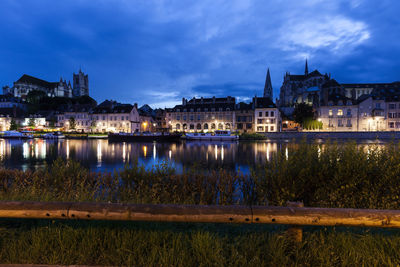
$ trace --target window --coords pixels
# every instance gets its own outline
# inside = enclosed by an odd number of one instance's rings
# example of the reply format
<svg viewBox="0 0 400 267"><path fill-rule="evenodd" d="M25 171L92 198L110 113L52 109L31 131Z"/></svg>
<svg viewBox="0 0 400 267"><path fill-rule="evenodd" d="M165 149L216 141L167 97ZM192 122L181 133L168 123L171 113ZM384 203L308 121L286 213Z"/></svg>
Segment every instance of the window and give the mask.
<svg viewBox="0 0 400 267"><path fill-rule="evenodd" d="M259 112L259 117L262 117L262 112Z"/></svg>
<svg viewBox="0 0 400 267"><path fill-rule="evenodd" d="M190 112L193 112L195 110L192 108L191 107Z"/></svg>
<svg viewBox="0 0 400 267"><path fill-rule="evenodd" d="M187 124L183 124L183 130L186 130L187 128Z"/></svg>
<svg viewBox="0 0 400 267"><path fill-rule="evenodd" d="M347 116L351 116L351 109L347 109Z"/></svg>
<svg viewBox="0 0 400 267"><path fill-rule="evenodd" d="M269 117L269 112L267 110L265 113L265 117Z"/></svg>
<svg viewBox="0 0 400 267"><path fill-rule="evenodd" d="M376 108L381 108L381 103L376 103Z"/></svg>
<svg viewBox="0 0 400 267"><path fill-rule="evenodd" d="M258 119L257 122L258 124L262 124L263 123L263 119Z"/></svg>
<svg viewBox="0 0 400 267"><path fill-rule="evenodd" d="M338 109L337 115L340 116L344 115L343 114L343 110L342 109Z"/></svg>
<svg viewBox="0 0 400 267"><path fill-rule="evenodd" d="M104 116L101 118L104 120L106 120L106 117Z"/></svg>
<svg viewBox="0 0 400 267"><path fill-rule="evenodd" d="M264 131L264 127L262 126L258 126L257 129L258 132L263 132Z"/></svg>
<svg viewBox="0 0 400 267"><path fill-rule="evenodd" d="M208 125L209 124L205 123L203 128L206 130L208 130Z"/></svg>
<svg viewBox="0 0 400 267"><path fill-rule="evenodd" d="M124 120L124 116L121 116L121 120Z"/></svg>
<svg viewBox="0 0 400 267"><path fill-rule="evenodd" d="M223 124L221 123L218 124L218 129L221 130L223 130Z"/></svg>
<svg viewBox="0 0 400 267"><path fill-rule="evenodd" d="M241 120L241 116L237 116L236 119L237 122L240 122Z"/></svg>
<svg viewBox="0 0 400 267"><path fill-rule="evenodd" d="M184 115L183 118L184 121L186 121L186 115Z"/></svg>
<svg viewBox="0 0 400 267"><path fill-rule="evenodd" d="M201 130L201 128L202 128L200 123L198 123L197 126L197 130Z"/></svg>
<svg viewBox="0 0 400 267"><path fill-rule="evenodd" d="M226 131L227 130L231 130L229 129L231 128L229 123L228 122L225 126Z"/></svg>
<svg viewBox="0 0 400 267"><path fill-rule="evenodd" d="M204 111L207 112L208 110L208 108L204 108Z"/></svg>
<svg viewBox="0 0 400 267"><path fill-rule="evenodd" d="M114 120L113 119L112 115L111 117L110 115L110 121Z"/></svg>
<svg viewBox="0 0 400 267"><path fill-rule="evenodd" d="M201 119L201 115L198 115L197 118L198 121L202 120Z"/></svg>
<svg viewBox="0 0 400 267"><path fill-rule="evenodd" d="M242 123L238 123L237 125L237 129L243 129L243 127Z"/></svg>
<svg viewBox="0 0 400 267"><path fill-rule="evenodd" d="M352 119L348 119L347 122L346 126L348 127L352 127L351 120Z"/></svg>
<svg viewBox="0 0 400 267"><path fill-rule="evenodd" d="M394 122L389 122L389 128L394 128L394 124L395 126Z"/></svg>
<svg viewBox="0 0 400 267"><path fill-rule="evenodd" d="M126 116L126 120L129 120L129 116Z"/></svg>
<svg viewBox="0 0 400 267"><path fill-rule="evenodd" d="M331 110L329 110L329 116L332 116L333 115L333 111Z"/></svg>
<svg viewBox="0 0 400 267"><path fill-rule="evenodd" d="M192 115L190 115L190 121L193 121L194 120L194 116Z"/></svg>
<svg viewBox="0 0 400 267"><path fill-rule="evenodd" d="M194 124L190 124L190 129L193 130L194 128Z"/></svg>
<svg viewBox="0 0 400 267"><path fill-rule="evenodd" d="M180 130L180 124L176 124L176 129L179 130Z"/></svg>
<svg viewBox="0 0 400 267"><path fill-rule="evenodd" d="M175 110L178 112L180 112L180 109Z"/></svg>
<svg viewBox="0 0 400 267"><path fill-rule="evenodd" d="M340 118L338 121L338 127L342 127L343 126L342 121Z"/></svg>
<svg viewBox="0 0 400 267"><path fill-rule="evenodd" d="M197 112L200 112L202 110L199 108L197 108Z"/></svg>
<svg viewBox="0 0 400 267"><path fill-rule="evenodd" d="M211 124L211 129L215 129L216 127L214 123Z"/></svg>
<svg viewBox="0 0 400 267"><path fill-rule="evenodd" d="M221 108L219 108L219 111L223 111L223 109Z"/></svg>
<svg viewBox="0 0 400 267"><path fill-rule="evenodd" d="M271 117L274 117L274 111L271 111L270 114Z"/></svg>
<svg viewBox="0 0 400 267"><path fill-rule="evenodd" d="M175 119L179 121L180 120L180 116L178 114L176 117L177 118Z"/></svg>
<svg viewBox="0 0 400 267"><path fill-rule="evenodd" d="M396 108L396 104L392 103L390 104L389 105L389 109L395 109Z"/></svg>
<svg viewBox="0 0 400 267"><path fill-rule="evenodd" d="M246 124L246 128L248 129L252 129L252 124L250 123L248 124Z"/></svg>
<svg viewBox="0 0 400 267"><path fill-rule="evenodd" d="M274 131L274 126L270 126L270 131Z"/></svg>

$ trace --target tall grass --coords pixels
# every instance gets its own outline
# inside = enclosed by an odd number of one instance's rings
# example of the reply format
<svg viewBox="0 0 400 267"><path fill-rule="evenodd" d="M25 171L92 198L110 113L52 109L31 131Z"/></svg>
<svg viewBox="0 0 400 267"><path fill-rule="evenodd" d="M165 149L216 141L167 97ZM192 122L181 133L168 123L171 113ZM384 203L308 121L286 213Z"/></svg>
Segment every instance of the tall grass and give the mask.
<svg viewBox="0 0 400 267"><path fill-rule="evenodd" d="M223 169L215 170L207 170L195 168L178 173L167 163L156 166L149 170L137 163L125 167L112 173L96 173L84 168L77 162L58 159L51 165L36 171L24 171L0 168L0 199L5 200L68 201L105 201L127 203L167 203L228 205L237 204L268 205L284 205L288 201L302 201L307 206L397 209L400 205L400 154L399 145L393 143L383 147L371 146L367 148L359 146L355 143L339 144L335 143L323 145L301 143L280 151L263 164L255 167L248 175L230 172Z"/></svg>

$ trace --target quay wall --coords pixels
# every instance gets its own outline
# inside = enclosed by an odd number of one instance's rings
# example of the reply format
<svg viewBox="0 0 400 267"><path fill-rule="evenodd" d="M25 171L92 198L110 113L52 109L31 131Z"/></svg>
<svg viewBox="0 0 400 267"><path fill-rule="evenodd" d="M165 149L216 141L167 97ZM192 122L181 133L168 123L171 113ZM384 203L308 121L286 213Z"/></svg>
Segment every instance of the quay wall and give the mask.
<svg viewBox="0 0 400 267"><path fill-rule="evenodd" d="M263 136L268 139L328 139L386 139L390 140L391 139L400 139L400 132L389 131L371 132L324 132L278 132L262 133Z"/></svg>

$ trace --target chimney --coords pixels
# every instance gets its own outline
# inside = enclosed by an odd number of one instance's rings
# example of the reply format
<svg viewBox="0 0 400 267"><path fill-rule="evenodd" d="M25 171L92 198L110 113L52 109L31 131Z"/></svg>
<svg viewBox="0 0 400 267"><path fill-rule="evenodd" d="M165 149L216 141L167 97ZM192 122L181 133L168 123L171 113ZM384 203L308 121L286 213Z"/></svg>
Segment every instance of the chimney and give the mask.
<svg viewBox="0 0 400 267"><path fill-rule="evenodd" d="M201 102L203 105L203 97L201 97Z"/></svg>
<svg viewBox="0 0 400 267"><path fill-rule="evenodd" d="M213 98L213 103L215 103L215 96L213 96L213 97L212 100Z"/></svg>
<svg viewBox="0 0 400 267"><path fill-rule="evenodd" d="M182 105L186 105L187 102L185 98L182 98Z"/></svg>
<svg viewBox="0 0 400 267"><path fill-rule="evenodd" d="M137 111L138 108L138 104L136 103L134 103L134 106Z"/></svg>

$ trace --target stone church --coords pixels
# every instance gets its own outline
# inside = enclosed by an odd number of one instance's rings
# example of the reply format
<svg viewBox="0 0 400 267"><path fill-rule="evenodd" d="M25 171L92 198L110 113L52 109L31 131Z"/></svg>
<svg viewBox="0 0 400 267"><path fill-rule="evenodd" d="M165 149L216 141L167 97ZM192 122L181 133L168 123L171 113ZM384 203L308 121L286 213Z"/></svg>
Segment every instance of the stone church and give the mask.
<svg viewBox="0 0 400 267"><path fill-rule="evenodd" d="M310 72L308 70L308 63L306 59L304 74L300 75L295 75L288 72L285 73L284 80L282 85L280 89L280 96L278 101L278 105L281 110L285 115L289 115L293 112L295 104L302 103L306 103L315 106L319 106L320 102L323 101L323 94L321 93L323 85L331 79L327 74L322 74L317 70Z"/></svg>

